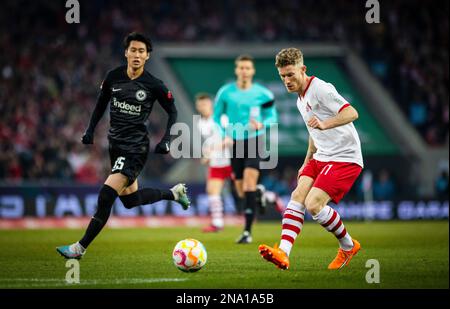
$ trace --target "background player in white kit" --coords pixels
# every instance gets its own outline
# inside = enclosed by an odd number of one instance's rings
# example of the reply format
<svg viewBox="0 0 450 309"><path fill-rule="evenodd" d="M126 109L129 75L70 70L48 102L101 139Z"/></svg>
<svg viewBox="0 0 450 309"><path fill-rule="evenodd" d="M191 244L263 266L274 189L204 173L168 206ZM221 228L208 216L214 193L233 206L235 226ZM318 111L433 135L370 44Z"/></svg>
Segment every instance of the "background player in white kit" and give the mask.
<svg viewBox="0 0 450 309"><path fill-rule="evenodd" d="M204 232L217 232L223 229L224 225L223 204L221 195L225 180L230 179L232 171L230 159L231 156L229 148L223 148L222 138L220 132L216 127L217 125L212 117L213 111L213 104L212 99L207 93L199 93L196 97L196 108L201 117L198 123L198 128L204 141L202 149L203 158L201 163L208 164L208 172L206 184L206 189L208 196L208 201L212 220L210 225L203 229Z"/></svg>
<svg viewBox="0 0 450 309"><path fill-rule="evenodd" d="M360 243L352 238L346 230L338 213L327 204L331 201L338 203L349 190L359 175L363 167L363 162L359 137L352 122L358 118L358 113L336 90L333 85L313 76L306 75L306 67L303 62L303 53L298 49L294 48L282 49L277 55L275 64L280 76L288 91L298 93L297 106L306 124L310 135L307 153L304 162L299 171L299 177L297 186L293 193L283 216L280 246L270 247L266 245L259 245L259 251L263 258L275 264L278 268L285 269L289 268L289 255L296 237L300 234L303 225L305 210L310 212L314 220L336 236L340 246L337 256L329 265L328 269L339 269L346 266L352 258L360 249Z"/></svg>

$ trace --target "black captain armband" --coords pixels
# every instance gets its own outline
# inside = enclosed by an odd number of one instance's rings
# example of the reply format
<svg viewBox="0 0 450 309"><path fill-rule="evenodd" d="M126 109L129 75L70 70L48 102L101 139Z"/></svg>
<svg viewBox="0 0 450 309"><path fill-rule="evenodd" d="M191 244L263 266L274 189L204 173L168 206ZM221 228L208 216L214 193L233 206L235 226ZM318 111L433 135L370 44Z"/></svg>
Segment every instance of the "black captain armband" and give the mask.
<svg viewBox="0 0 450 309"><path fill-rule="evenodd" d="M267 102L263 104L262 103L262 108L269 108L273 106L275 101L274 100L270 100L272 101Z"/></svg>

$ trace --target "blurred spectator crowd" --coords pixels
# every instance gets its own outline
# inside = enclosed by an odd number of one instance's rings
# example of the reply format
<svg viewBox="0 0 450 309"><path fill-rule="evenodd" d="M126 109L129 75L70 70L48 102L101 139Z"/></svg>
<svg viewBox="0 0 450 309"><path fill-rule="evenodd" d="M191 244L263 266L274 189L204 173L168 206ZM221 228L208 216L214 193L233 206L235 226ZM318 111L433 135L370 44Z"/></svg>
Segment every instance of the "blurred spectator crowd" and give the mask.
<svg viewBox="0 0 450 309"><path fill-rule="evenodd" d="M94 146L88 147L81 144L80 139L95 104L100 83L107 70L123 62L122 38L132 30L147 32L156 44L154 51L158 51L158 42L214 42L218 44L240 41L253 42L299 41L304 42L326 41L346 43L360 53L376 76L386 85L412 123L430 145L443 145L448 139L448 2L437 2L432 5L424 1L412 0L381 1L381 24L367 24L365 20L366 10L364 1L292 0L220 0L132 1L104 0L80 1L81 24L67 24L65 20L66 9L63 1L40 0L36 1L3 1L0 12L0 99L0 180L19 181L74 180L81 183L98 183L104 179L110 168L106 136L108 124L107 114L97 127ZM160 177L172 162L171 157L150 155L143 176L150 179ZM161 109L156 108L148 121L152 146L158 141L165 127L166 119Z"/></svg>

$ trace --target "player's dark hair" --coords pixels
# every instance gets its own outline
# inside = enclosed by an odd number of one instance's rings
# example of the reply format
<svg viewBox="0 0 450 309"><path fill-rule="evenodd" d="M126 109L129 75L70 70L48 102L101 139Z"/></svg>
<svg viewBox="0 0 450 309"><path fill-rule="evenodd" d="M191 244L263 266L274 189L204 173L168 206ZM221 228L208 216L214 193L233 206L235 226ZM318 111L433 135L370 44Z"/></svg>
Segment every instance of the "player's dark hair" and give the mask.
<svg viewBox="0 0 450 309"><path fill-rule="evenodd" d="M247 54L245 54L238 56L235 60L235 62L236 64L241 61L252 61L250 62L254 63L254 58L251 56Z"/></svg>
<svg viewBox="0 0 450 309"><path fill-rule="evenodd" d="M129 46L131 41L137 41L141 42L145 44L147 49L147 52L151 52L152 50L152 43L149 37L148 37L141 33L135 32L131 32L133 33L130 33L125 37L123 42L125 50L128 49Z"/></svg>
<svg viewBox="0 0 450 309"><path fill-rule="evenodd" d="M201 92L201 93L196 94L195 98L196 102L197 100L210 99L212 100L211 94L210 96L209 94L205 92Z"/></svg>

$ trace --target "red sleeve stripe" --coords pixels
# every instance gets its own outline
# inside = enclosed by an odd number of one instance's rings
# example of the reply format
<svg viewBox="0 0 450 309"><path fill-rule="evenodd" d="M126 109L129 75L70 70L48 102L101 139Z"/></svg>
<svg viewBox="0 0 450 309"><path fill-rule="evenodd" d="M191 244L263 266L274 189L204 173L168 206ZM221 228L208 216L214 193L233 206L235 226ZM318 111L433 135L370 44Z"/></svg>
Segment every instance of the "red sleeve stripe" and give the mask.
<svg viewBox="0 0 450 309"><path fill-rule="evenodd" d="M344 109L350 106L350 104L349 103L345 103L339 110L338 113L342 111Z"/></svg>

